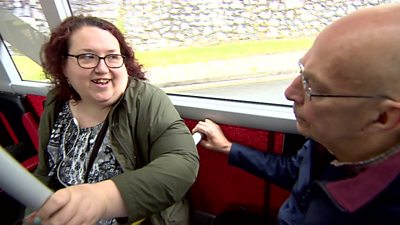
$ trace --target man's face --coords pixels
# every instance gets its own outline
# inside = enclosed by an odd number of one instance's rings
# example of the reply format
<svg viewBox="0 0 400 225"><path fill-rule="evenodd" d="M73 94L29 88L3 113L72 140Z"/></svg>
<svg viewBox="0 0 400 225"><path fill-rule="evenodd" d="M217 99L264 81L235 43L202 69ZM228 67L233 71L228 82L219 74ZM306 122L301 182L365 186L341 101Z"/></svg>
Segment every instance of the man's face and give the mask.
<svg viewBox="0 0 400 225"><path fill-rule="evenodd" d="M299 62L299 67L300 74L291 84L287 89L285 93L286 97L294 103L293 107L297 122L297 128L299 132L305 136L310 137L319 142L332 151L341 143L350 142L359 135L368 120L367 116L364 112L368 111L376 101L368 98L348 97L346 96L368 96L372 94L363 89L364 77L358 75L365 72L358 68L354 69L360 63L356 60L351 60L352 55L351 51L345 51L340 47L329 45L324 38L320 38Z"/></svg>
<svg viewBox="0 0 400 225"><path fill-rule="evenodd" d="M398 113L399 105L396 99L400 98L399 89L400 83L399 74L400 44L399 37L400 29L397 22L399 18L399 8L397 7L393 10L385 9L369 10L351 14L336 21L323 30L316 39L313 45L300 61L301 73L284 92L288 100L292 100L297 122L298 131L302 134L312 138L326 147L341 161L358 161L367 159L380 154L398 142Z"/></svg>

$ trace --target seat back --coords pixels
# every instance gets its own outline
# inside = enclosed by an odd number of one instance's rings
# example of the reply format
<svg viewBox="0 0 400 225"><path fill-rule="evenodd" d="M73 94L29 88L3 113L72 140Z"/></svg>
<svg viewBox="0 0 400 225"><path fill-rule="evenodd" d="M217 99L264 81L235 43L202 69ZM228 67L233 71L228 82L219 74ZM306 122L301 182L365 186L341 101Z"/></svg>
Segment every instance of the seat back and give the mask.
<svg viewBox="0 0 400 225"><path fill-rule="evenodd" d="M0 92L0 112L2 112L4 116L12 128L19 142L23 143L26 148L31 150L30 155L36 154L36 152L33 148L32 144L28 135L22 123L22 116L26 111L26 107L25 100L24 96L16 94L4 92Z"/></svg>
<svg viewBox="0 0 400 225"><path fill-rule="evenodd" d="M32 171L37 167L38 163L38 158L37 154L30 156L27 150L26 146L22 145L22 144L19 140L9 122L5 116L1 111L0 114L0 129L2 134L0 137L0 145L7 149L7 151L23 165L27 170Z"/></svg>
<svg viewBox="0 0 400 225"><path fill-rule="evenodd" d="M13 144L18 144L19 142L19 141L9 122L8 121L3 112L0 111L0 131L1 136L0 141L0 145L5 146L3 147Z"/></svg>
<svg viewBox="0 0 400 225"><path fill-rule="evenodd" d="M226 155L205 149L201 146L197 146L200 158L200 167L197 179L190 191L192 218L196 221L204 221L200 224L208 224L213 221L217 215L226 215L227 212L239 212L245 215L252 215L253 219L257 215L261 215L263 221L268 220L270 208L270 190L271 184L242 170L232 166L228 165L228 159ZM228 139L239 143L253 147L262 151L282 151L283 143L283 134L278 132L272 132L220 124L221 128ZM185 119L186 124L190 130L194 128L198 121Z"/></svg>
<svg viewBox="0 0 400 225"><path fill-rule="evenodd" d="M33 116L31 112L27 112L23 114L22 119L23 124L28 134L35 149L36 150L38 151L39 142L38 123L34 117Z"/></svg>

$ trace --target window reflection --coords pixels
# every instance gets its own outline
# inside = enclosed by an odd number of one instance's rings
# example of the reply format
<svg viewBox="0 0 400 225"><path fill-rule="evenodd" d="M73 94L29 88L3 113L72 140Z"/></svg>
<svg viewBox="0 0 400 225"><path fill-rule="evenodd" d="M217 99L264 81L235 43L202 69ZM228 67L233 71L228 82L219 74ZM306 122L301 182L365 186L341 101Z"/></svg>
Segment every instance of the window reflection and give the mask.
<svg viewBox="0 0 400 225"><path fill-rule="evenodd" d="M8 42L5 42L6 45L10 52L12 56L13 61L19 72L22 80L33 81L45 81L46 79L41 66L30 58L23 54L17 49L12 47Z"/></svg>
<svg viewBox="0 0 400 225"><path fill-rule="evenodd" d="M39 55L40 47L44 40L45 36L49 34L49 28L42 11L38 0L4 0L0 2L0 16L1 20L0 33L19 73L21 77L21 80L40 81L46 80L39 64Z"/></svg>

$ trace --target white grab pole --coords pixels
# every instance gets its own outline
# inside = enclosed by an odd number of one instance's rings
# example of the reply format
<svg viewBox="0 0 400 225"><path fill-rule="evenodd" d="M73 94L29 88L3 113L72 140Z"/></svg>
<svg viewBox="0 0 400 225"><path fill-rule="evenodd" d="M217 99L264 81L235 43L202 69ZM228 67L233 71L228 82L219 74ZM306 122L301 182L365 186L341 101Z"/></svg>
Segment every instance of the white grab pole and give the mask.
<svg viewBox="0 0 400 225"><path fill-rule="evenodd" d="M203 136L203 134L198 132L197 132L192 135L194 140L196 146L198 143L199 143Z"/></svg>
<svg viewBox="0 0 400 225"><path fill-rule="evenodd" d="M5 150L0 145L0 188L1 188L12 197L31 209L35 210L39 209L50 196L53 192L46 186L37 179L15 159Z"/></svg>

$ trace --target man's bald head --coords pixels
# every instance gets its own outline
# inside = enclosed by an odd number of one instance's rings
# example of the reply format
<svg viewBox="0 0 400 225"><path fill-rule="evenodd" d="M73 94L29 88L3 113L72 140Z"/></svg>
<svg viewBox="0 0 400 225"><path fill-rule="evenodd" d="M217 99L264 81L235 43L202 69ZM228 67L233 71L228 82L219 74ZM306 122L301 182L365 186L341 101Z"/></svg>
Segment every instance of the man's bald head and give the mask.
<svg viewBox="0 0 400 225"><path fill-rule="evenodd" d="M400 5L390 5L384 6L369 8L354 12L336 21L324 29L316 39L313 46L305 56L303 60L318 64L322 63L323 69L330 72L330 76L337 76L349 88L357 88L362 94L382 94L390 96L400 99L400 10ZM383 87L385 93L378 92Z"/></svg>

